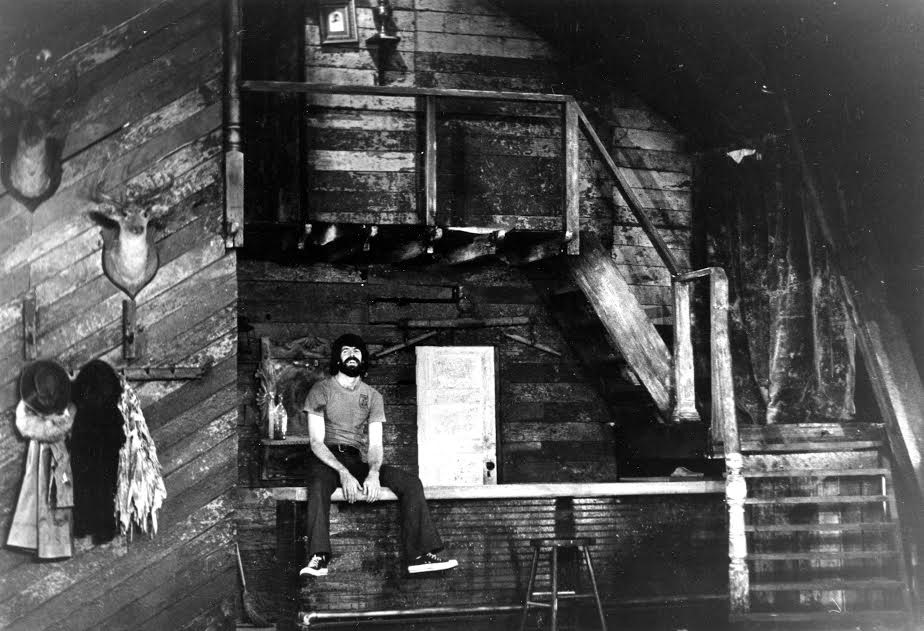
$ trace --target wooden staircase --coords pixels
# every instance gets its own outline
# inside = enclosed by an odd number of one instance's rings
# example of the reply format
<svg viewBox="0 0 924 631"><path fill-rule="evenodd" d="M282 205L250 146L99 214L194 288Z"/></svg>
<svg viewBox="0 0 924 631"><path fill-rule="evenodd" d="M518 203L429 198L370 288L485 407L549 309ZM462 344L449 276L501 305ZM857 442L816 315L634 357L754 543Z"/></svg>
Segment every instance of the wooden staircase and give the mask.
<svg viewBox="0 0 924 631"><path fill-rule="evenodd" d="M748 497L744 498L747 553L749 611L734 613L731 620L751 629L762 623L783 626L811 625L812 629L914 629L914 610L890 463L885 455L883 430L880 424L818 424L738 428Z"/></svg>

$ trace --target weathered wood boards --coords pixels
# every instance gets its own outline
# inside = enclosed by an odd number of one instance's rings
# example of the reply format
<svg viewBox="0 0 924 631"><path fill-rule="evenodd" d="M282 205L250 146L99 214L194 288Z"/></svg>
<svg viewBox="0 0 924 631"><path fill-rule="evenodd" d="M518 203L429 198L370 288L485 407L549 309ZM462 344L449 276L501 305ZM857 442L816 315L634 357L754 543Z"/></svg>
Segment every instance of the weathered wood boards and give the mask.
<svg viewBox="0 0 924 631"><path fill-rule="evenodd" d="M373 353L425 332L438 331L426 344L494 345L499 357L500 438L507 482L551 480L616 480L617 471L607 408L541 302L529 280L518 270L495 261L471 268L405 269L377 265L362 271L343 266L321 265L289 267L276 264L242 261L239 266L240 288L240 313L253 328L253 340L266 336L281 343L310 335L330 340L350 329L364 336ZM416 402L413 350L408 347L375 360L368 380L383 393L386 405L386 460L411 469L416 469ZM241 430L241 458L248 485L260 485L259 438L252 403L255 371L259 357L254 342L248 355L241 355L240 386L245 416ZM405 329L403 323L416 319L456 321L467 316L469 321L530 322L513 326ZM295 461L288 475L282 458L298 450L287 448L270 470L282 474L276 483L295 483L299 474ZM562 350L561 358L514 341L504 335L511 332ZM636 395L633 389L626 393L628 406Z"/></svg>
<svg viewBox="0 0 924 631"><path fill-rule="evenodd" d="M230 493L236 481L237 411L235 406L236 300L235 259L224 252L222 237L222 186L220 182L221 3L205 0L187 1L99 2L77 18L64 12L27 25L33 42L55 39L56 69L76 68L80 87L74 111L74 133L68 135L61 189L32 216L0 190L0 377L0 540L4 540L19 484L25 446L12 424L24 339L20 308L28 290L35 300L35 349L38 356L59 359L74 372L95 356L121 366L121 293L102 275L100 231L85 214L94 207L88 195L101 178L113 189L151 173L168 173L190 189L157 232L161 268L154 280L137 295L138 361L148 365L202 364L211 358L215 366L202 380L135 383L163 464L168 494L157 537L97 546L79 539L73 558L53 564L35 564L30 555L9 549L0 550L0 626L11 629L200 628L225 625L234 618L235 572L229 546L232 534Z"/></svg>

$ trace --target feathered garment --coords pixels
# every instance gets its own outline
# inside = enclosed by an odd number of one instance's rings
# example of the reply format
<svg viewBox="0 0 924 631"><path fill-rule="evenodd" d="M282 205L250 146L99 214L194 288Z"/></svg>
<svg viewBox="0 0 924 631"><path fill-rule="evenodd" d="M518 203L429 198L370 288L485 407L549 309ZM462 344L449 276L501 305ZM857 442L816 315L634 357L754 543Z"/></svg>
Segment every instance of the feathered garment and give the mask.
<svg viewBox="0 0 924 631"><path fill-rule="evenodd" d="M125 440L119 453L118 481L116 494L115 513L122 534L131 533L135 525L144 533L157 534L157 515L167 495L154 443L149 431L137 396L124 377L120 377L122 391L118 407L124 418Z"/></svg>

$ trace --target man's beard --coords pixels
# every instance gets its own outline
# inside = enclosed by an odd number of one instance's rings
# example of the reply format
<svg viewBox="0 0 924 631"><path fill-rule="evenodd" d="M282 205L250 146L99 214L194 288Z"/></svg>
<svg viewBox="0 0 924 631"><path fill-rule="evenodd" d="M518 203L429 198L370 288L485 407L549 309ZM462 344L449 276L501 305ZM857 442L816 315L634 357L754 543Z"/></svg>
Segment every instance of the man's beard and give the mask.
<svg viewBox="0 0 924 631"><path fill-rule="evenodd" d="M365 363L361 361L356 361L356 363L346 363L351 359L355 360L355 358L347 358L345 362L342 358L338 363L338 371L349 377L356 377L361 375L365 370Z"/></svg>

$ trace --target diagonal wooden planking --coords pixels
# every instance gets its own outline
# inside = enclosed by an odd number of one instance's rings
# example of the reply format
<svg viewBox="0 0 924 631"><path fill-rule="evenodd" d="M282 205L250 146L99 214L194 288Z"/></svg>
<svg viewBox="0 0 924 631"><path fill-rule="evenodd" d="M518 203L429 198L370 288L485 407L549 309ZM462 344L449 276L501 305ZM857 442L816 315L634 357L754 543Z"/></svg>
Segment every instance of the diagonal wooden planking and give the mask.
<svg viewBox="0 0 924 631"><path fill-rule="evenodd" d="M231 480L227 479L217 488L212 484L202 484L208 494L214 494L213 499L203 502L197 488L184 499L177 494L172 496L172 507L174 514L179 507L188 509L187 515L164 520L157 536L153 538L136 537L128 549L127 554L119 555L118 560L100 555L101 547L92 548L84 556L72 558L55 570L49 571L46 566L33 584L19 583L24 589L18 596L0 606L0 624L6 624L8 630L29 631L63 625L72 611L81 607L88 601L102 597L121 583L126 575L132 575L155 563L175 549L181 548L230 514L232 507L231 500L222 492L231 488ZM220 454L212 464L227 462L227 454ZM221 471L209 471L217 481L224 477ZM193 480L203 483L208 476L195 476ZM8 611L24 613L16 619Z"/></svg>
<svg viewBox="0 0 924 631"><path fill-rule="evenodd" d="M133 576L125 576L116 589L111 590L106 598L85 605L68 615L69 629L114 629L118 623L125 624L141 620L152 611L157 611L157 599L165 599L163 592L173 590L177 584L189 584L188 580L178 580L177 568L194 566L200 568L207 567L216 550L223 550L227 555L233 535L233 521L226 517L181 547L174 548L163 558L149 565Z"/></svg>

